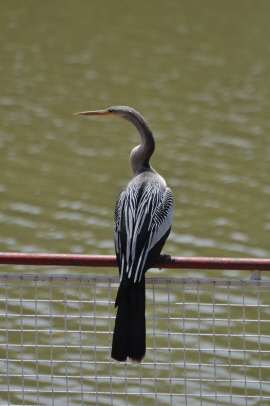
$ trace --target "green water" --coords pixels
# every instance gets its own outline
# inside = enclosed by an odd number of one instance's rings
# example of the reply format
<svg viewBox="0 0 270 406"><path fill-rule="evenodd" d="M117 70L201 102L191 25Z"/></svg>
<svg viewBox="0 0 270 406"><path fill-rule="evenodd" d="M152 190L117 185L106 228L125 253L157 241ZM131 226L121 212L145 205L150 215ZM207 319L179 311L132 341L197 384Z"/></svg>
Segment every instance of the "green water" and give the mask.
<svg viewBox="0 0 270 406"><path fill-rule="evenodd" d="M0 26L1 57L0 62L0 106L0 251L114 254L112 223L115 200L121 188L125 186L132 176L129 161L130 150L139 143L139 136L130 123L111 118L91 118L72 116L74 112L118 105L129 105L143 114L153 130L156 140L156 150L151 162L155 169L164 177L174 193L175 205L172 233L166 244L166 254L181 256L269 257L270 212L269 208L270 186L268 171L270 156L269 128L270 87L269 74L270 50L269 1L188 1L124 2L77 1L39 2L27 0L23 2L5 2L1 3ZM0 271L117 274L116 269L41 268L1 266ZM163 276L213 276L213 271L154 270L148 273ZM215 276L248 277L248 273L222 271Z"/></svg>

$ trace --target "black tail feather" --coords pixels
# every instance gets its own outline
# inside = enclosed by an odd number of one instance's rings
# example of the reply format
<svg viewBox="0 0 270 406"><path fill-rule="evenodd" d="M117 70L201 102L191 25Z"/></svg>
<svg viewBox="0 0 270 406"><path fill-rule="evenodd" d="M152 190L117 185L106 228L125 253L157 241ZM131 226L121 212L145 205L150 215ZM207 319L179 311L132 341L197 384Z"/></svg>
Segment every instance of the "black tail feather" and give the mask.
<svg viewBox="0 0 270 406"><path fill-rule="evenodd" d="M124 296L118 307L117 312L115 323L114 333L113 337L111 357L116 360L120 362L124 362L127 358L128 348L128 321L129 317L127 296Z"/></svg>
<svg viewBox="0 0 270 406"><path fill-rule="evenodd" d="M136 283L131 286L127 293L122 299L118 305L112 347L111 357L120 362L126 361L128 357L133 361L140 363L144 359L146 348L146 333L145 310L145 279L143 274L141 281Z"/></svg>

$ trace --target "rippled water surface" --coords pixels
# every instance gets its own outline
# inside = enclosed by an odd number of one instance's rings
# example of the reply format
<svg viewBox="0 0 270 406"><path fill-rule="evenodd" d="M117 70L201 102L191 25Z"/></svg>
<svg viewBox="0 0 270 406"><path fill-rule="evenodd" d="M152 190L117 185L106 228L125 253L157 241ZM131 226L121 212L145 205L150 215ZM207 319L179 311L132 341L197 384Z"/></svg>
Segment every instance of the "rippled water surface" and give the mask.
<svg viewBox="0 0 270 406"><path fill-rule="evenodd" d="M268 170L270 162L269 119L270 95L269 69L270 53L269 3L265 1L258 3L249 1L197 2L179 1L147 3L140 0L132 3L122 1L105 3L96 1L84 2L37 2L30 0L22 3L5 2L1 5L0 26L1 59L0 64L0 109L0 251L114 254L112 223L115 200L120 190L132 177L128 156L132 148L139 143L139 136L130 123L113 118L91 118L72 116L75 111L106 108L113 105L129 105L142 113L152 127L156 140L156 150L151 162L155 169L164 177L174 193L175 205L172 233L166 245L166 253L179 256L269 257L270 212L269 208L270 186ZM115 269L39 268L1 266L1 271L87 273L116 274ZM165 275L212 276L212 271L167 271ZM249 276L245 273L223 271L218 276ZM154 270L163 277L165 271Z"/></svg>
<svg viewBox="0 0 270 406"><path fill-rule="evenodd" d="M131 105L143 114L153 129L158 145L152 160L153 166L165 177L175 196L175 212L172 234L165 250L174 255L230 256L270 256L268 238L270 223L269 201L270 187L268 174L269 158L269 84L268 3L262 3L260 9L248 2L224 2L221 6L209 0L204 5L173 2L168 6L160 2L154 7L141 2L127 5L123 2L104 6L98 2L82 3L60 2L52 8L46 3L40 4L30 1L26 5L13 7L6 2L1 13L1 125L0 129L1 155L1 219L0 242L2 251L67 252L113 254L112 219L115 200L120 189L132 176L129 161L130 151L140 140L132 125L117 119L76 117L71 114L76 111L106 107L119 104Z"/></svg>

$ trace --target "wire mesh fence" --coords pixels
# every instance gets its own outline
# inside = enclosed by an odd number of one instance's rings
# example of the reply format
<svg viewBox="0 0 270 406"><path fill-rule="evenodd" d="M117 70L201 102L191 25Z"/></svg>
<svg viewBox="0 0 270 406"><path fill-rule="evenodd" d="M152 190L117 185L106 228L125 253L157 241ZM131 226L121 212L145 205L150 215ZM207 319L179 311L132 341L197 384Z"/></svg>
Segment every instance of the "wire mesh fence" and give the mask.
<svg viewBox="0 0 270 406"><path fill-rule="evenodd" d="M110 358L110 352L115 315L114 302L119 278L78 276L70 275L0 274L0 405L139 405L261 405L270 404L270 351L269 310L270 280L147 278L146 292L147 324L147 354L142 366L135 367L127 363L117 365Z"/></svg>

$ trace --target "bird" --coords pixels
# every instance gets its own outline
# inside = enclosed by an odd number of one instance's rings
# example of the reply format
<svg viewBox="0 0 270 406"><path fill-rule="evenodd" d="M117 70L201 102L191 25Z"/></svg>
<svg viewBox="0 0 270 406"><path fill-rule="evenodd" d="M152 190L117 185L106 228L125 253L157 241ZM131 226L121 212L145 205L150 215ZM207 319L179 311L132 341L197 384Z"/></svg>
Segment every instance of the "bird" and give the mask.
<svg viewBox="0 0 270 406"><path fill-rule="evenodd" d="M86 111L73 114L88 116L107 116L118 117L132 123L136 128L141 138L141 143L131 151L130 160L133 177L126 187L121 190L116 201L114 216L114 237L115 249L120 279L120 283L116 297L115 304L117 311L112 343L111 358L118 363L125 362L129 359L133 365L141 364L145 356L146 350L145 283L145 274L161 256L161 251L170 233L173 213L173 195L171 190L167 185L165 181L149 163L151 157L155 149L155 142L152 130L141 114L129 106L114 106L104 110Z"/></svg>

